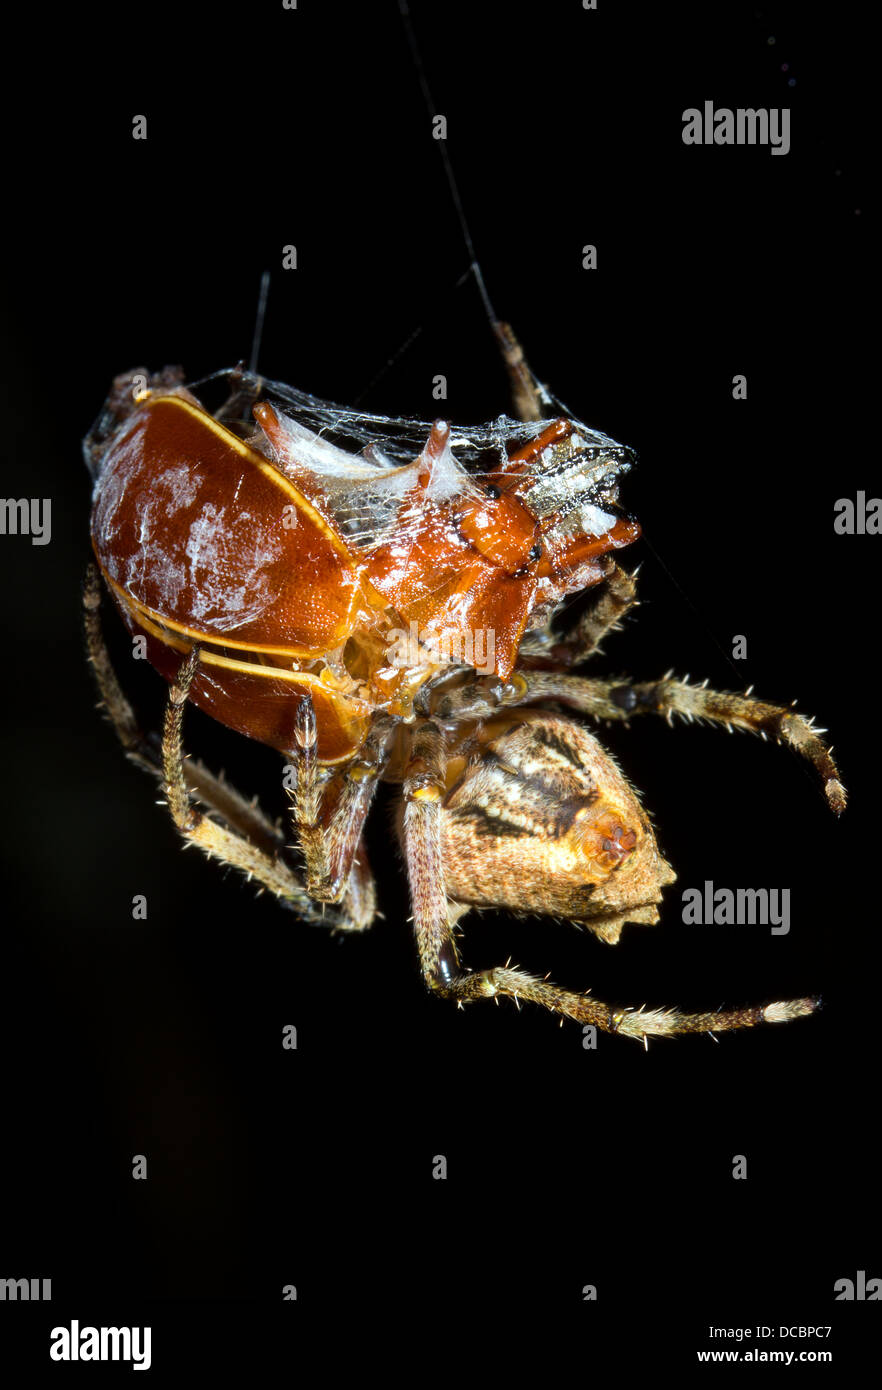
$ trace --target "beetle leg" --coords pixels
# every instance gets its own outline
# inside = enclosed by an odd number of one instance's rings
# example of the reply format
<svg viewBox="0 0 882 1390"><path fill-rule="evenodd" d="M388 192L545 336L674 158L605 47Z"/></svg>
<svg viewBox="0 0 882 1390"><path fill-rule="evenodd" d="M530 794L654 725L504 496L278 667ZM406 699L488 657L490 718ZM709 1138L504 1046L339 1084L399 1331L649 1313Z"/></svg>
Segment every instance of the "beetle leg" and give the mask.
<svg viewBox="0 0 882 1390"><path fill-rule="evenodd" d="M565 417L559 416L549 421L544 430L501 463L497 473L491 476L515 477L519 482L530 476L534 464L539 460L545 449L569 437L574 431L574 424Z"/></svg>
<svg viewBox="0 0 882 1390"><path fill-rule="evenodd" d="M839 815L846 806L846 793L830 750L820 737L812 722L788 708L763 702L750 696L717 691L667 677L659 681L638 683L625 680L593 680L565 674L527 671L516 673L527 685L523 695L509 697L504 703L521 704L536 700L559 700L599 719L626 721L637 714L652 713L662 715L670 722L675 714L690 720L703 720L724 726L731 731L738 728L768 736L788 745L810 761L820 775L829 806Z"/></svg>
<svg viewBox="0 0 882 1390"><path fill-rule="evenodd" d="M231 372L229 378L229 394L227 399L214 414L214 418L222 423L231 423L250 421L252 407L259 397L263 386L262 379L245 372L244 365L240 362Z"/></svg>

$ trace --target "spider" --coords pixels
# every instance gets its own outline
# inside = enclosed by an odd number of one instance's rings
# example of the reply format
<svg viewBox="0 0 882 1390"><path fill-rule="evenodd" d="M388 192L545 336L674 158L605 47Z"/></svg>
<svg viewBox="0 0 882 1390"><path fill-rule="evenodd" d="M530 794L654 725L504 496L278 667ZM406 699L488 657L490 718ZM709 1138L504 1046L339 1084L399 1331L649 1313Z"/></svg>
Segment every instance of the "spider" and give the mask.
<svg viewBox="0 0 882 1390"><path fill-rule="evenodd" d="M634 539L640 529L615 515L617 474L628 466L627 451L566 417L543 419L551 399L531 373L508 326L496 324L526 442L476 485L450 460L448 427L437 421L415 462L404 437L393 448L395 421L373 439L360 415L362 462L331 454L313 398L297 396L316 432L260 400L265 383L239 369L230 374L231 400L211 417L170 369L153 379L121 377L84 449L97 478L92 543L119 610L170 685L162 741L143 735L111 664L100 627L101 575L92 565L83 591L87 648L104 706L129 757L160 779L174 823L185 840L261 884L307 922L346 932L369 928L378 908L362 832L380 780L399 786L397 827L409 880L415 936L423 977L430 990L457 1003L506 996L539 1004L557 1015L633 1038L742 1028L810 1015L818 1001L806 998L704 1013L613 1006L513 967L467 968L460 957L460 923L473 906L554 915L587 927L605 943L617 943L625 923L656 924L663 891L677 877L662 855L637 793L581 717L622 722L645 714L696 719L762 734L789 745L815 765L833 811L845 809L845 793L830 751L810 722L790 708L668 677L656 681L604 680L575 674L635 603L635 580L607 552ZM193 619L173 621L144 588L143 573L161 562L155 592L170 593L171 520L164 524L155 450L144 466L143 495L129 567L118 561L124 488L108 478L108 447L136 499L144 433L162 412L172 420L176 470L190 468L186 431L201 429L199 449L222 449L244 479L242 458L285 483L338 566L301 575L300 599L334 601L370 555L373 586L394 585L357 611L356 582L319 660L313 647L292 663L288 649L195 631ZM181 731L186 705L193 700L226 723L282 750L300 866L277 824L197 762L185 761ZM412 611L435 616L443 586L434 569L454 526L453 568L476 556L474 575L444 599L445 622L466 603L490 605L503 649L487 669L421 648L399 670L389 665L390 626L418 590ZM594 601L568 633L552 626L562 595L592 585ZM258 435L226 430L251 405ZM378 509L390 526L378 540ZM241 639L248 624L229 624Z"/></svg>

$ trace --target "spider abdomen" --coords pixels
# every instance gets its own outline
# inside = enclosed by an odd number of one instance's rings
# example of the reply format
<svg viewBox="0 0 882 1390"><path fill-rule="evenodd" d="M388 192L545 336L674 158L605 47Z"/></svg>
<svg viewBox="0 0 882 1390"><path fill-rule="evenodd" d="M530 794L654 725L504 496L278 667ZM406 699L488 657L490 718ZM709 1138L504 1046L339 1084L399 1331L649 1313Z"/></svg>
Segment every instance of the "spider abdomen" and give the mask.
<svg viewBox="0 0 882 1390"><path fill-rule="evenodd" d="M443 819L444 863L449 896L455 901L563 916L584 923L607 941L617 940L625 921L656 922L662 887L675 878L658 850L651 825L631 787L613 760L589 732L573 720L522 710L512 727L490 739L446 794Z"/></svg>

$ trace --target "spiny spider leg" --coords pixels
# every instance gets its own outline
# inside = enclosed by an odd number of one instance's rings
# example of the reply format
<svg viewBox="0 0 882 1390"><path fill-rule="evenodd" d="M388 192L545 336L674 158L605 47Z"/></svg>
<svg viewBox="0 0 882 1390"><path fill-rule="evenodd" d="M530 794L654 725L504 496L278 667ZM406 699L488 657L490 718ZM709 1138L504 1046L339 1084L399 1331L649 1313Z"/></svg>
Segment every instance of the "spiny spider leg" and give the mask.
<svg viewBox="0 0 882 1390"><path fill-rule="evenodd" d="M291 791L292 812L300 848L304 857L307 879L307 889L312 897L333 902L337 885L331 885L330 859L327 838L320 823L320 812L322 796L322 782L317 755L317 728L312 698L307 695L300 701L294 723L296 784Z"/></svg>
<svg viewBox="0 0 882 1390"><path fill-rule="evenodd" d="M524 672L528 692L515 703L537 700L561 700L585 713L601 719L626 721L637 714L651 713L664 716L670 722L675 714L690 720L704 720L730 728L740 728L785 743L811 762L821 777L828 803L837 815L845 809L846 794L831 752L809 720L798 714L794 710L755 699L751 695L723 692L666 677L659 681L638 683L625 680L595 680L543 672Z"/></svg>
<svg viewBox="0 0 882 1390"><path fill-rule="evenodd" d="M412 750L403 782L404 819L404 843L411 897L414 927L423 974L430 987L444 993L459 971L459 959L453 936L451 915L446 895L442 851L442 805L446 767L446 751L443 735L437 724L427 719L414 730Z"/></svg>
<svg viewBox="0 0 882 1390"><path fill-rule="evenodd" d="M623 618L631 608L637 606L636 589L636 577L614 564L602 585L596 600L583 614L573 631L566 636L555 651L555 658L567 665L577 665L587 660L595 653L606 636L619 629Z"/></svg>
<svg viewBox="0 0 882 1390"><path fill-rule="evenodd" d="M285 835L261 810L199 764L188 760L185 785L181 744L182 703L170 723L171 707L166 719L166 736L162 748L143 734L116 677L103 637L100 619L102 588L97 567L89 565L83 595L85 631L88 655L105 709L129 758L161 781L167 781L169 770L174 775L174 818L186 839L201 846L208 854L253 877L299 913L307 922L339 930L362 929L374 916L374 889L368 873L353 876L345 909L330 912L314 903L281 857ZM190 802L191 794L226 822L224 827L200 813ZM179 817L186 821L189 830L180 825Z"/></svg>
<svg viewBox="0 0 882 1390"><path fill-rule="evenodd" d="M142 731L117 679L103 636L100 614L102 587L99 572L93 564L87 570L83 593L84 623L88 659L92 667L103 707L130 761L161 781L163 777L161 747L159 739ZM271 857L277 854L284 848L285 837L281 828L227 782L213 774L199 762L189 759L187 767L187 778L191 793L206 807L220 816L233 830L254 843Z"/></svg>
<svg viewBox="0 0 882 1390"><path fill-rule="evenodd" d="M133 711L118 682L103 637L100 614L102 587L99 572L95 565L90 564L87 569L82 594L84 628L88 660L91 666L105 710L125 751L131 760L151 772L157 771L156 753L139 727Z"/></svg>
<svg viewBox="0 0 882 1390"><path fill-rule="evenodd" d="M622 1034L646 1042L648 1037L742 1029L765 1023L789 1021L812 1013L818 1006L818 1000L807 998L773 1003L765 1006L691 1014L675 1010L639 1010L615 1008L592 997L565 990L546 980L542 980L506 966L477 972L463 973L445 985L435 984L434 988L462 1002L502 995L539 1004L554 1013L583 1024L593 1025L605 1032ZM434 947L436 956L441 948Z"/></svg>
<svg viewBox="0 0 882 1390"><path fill-rule="evenodd" d="M845 809L847 797L831 752L811 722L793 710L744 695L719 691L666 677L660 681L638 683L625 680L595 680L564 673L517 669L506 684L493 677L479 678L457 689L437 692L429 702L429 713L443 720L478 718L497 712L499 708L520 706L536 701L559 701L600 720L628 721L633 716L649 713L663 715L670 723L675 714L690 720L704 720L730 728L740 728L785 743L811 762L821 777L828 804L837 815Z"/></svg>
<svg viewBox="0 0 882 1390"><path fill-rule="evenodd" d="M453 933L453 921L462 913L459 905L447 903L443 862L442 805L446 760L443 734L437 724L427 720L415 731L413 752L404 783L404 835L416 939L423 976L432 991L461 1003L502 995L537 1003L559 1016L646 1041L649 1036L741 1029L763 1023L788 1021L811 1013L817 1006L816 1000L806 998L735 1010L689 1014L673 1010L642 1010L620 1009L506 966L480 971L463 971Z"/></svg>
<svg viewBox="0 0 882 1390"><path fill-rule="evenodd" d="M248 841L207 817L194 806L185 781L182 736L183 711L199 664L199 650L194 647L179 669L176 679L170 686L162 746L165 788L171 815L182 836L208 854L256 879L283 901L287 901L307 921L342 930L354 930L368 924L353 919L345 903L339 912L328 912L314 902L283 860L266 855Z"/></svg>
<svg viewBox="0 0 882 1390"><path fill-rule="evenodd" d="M518 418L526 423L543 419L543 404L537 382L527 363L521 346L509 324L493 320L492 326L508 374L514 407Z"/></svg>
<svg viewBox="0 0 882 1390"><path fill-rule="evenodd" d="M338 902L344 897L353 872L357 851L359 867L366 868L366 854L361 840L362 832L386 758L386 749L392 730L391 724L381 722L370 733L359 751L359 757L341 773L324 778L318 760L318 733L313 702L308 694L301 700L295 720L295 784L291 791L293 821L306 867L308 891L313 898L325 902Z"/></svg>
<svg viewBox="0 0 882 1390"><path fill-rule="evenodd" d="M526 634L519 649L519 659L530 669L536 668L543 660L556 666L576 666L586 661L597 652L605 637L619 629L623 618L631 608L637 606L636 591L636 574L631 574L613 563L607 575L598 589L596 597L570 632L562 636L547 628Z"/></svg>

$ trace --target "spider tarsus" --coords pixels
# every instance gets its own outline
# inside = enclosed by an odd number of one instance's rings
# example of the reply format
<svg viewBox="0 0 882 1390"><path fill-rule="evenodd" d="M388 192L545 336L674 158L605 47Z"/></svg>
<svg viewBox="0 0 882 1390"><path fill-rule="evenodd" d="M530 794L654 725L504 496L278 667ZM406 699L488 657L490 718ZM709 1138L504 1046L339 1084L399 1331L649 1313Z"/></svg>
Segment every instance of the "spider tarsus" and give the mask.
<svg viewBox="0 0 882 1390"><path fill-rule="evenodd" d="M838 816L843 813L847 805L847 793L842 783L837 778L831 778L826 784L825 789L827 800L834 813Z"/></svg>
<svg viewBox="0 0 882 1390"><path fill-rule="evenodd" d="M776 1002L765 1007L762 1011L764 1021L769 1023L782 1022L787 1022L800 1017L808 1016L815 1012L820 1001L812 997L805 997L800 999Z"/></svg>

